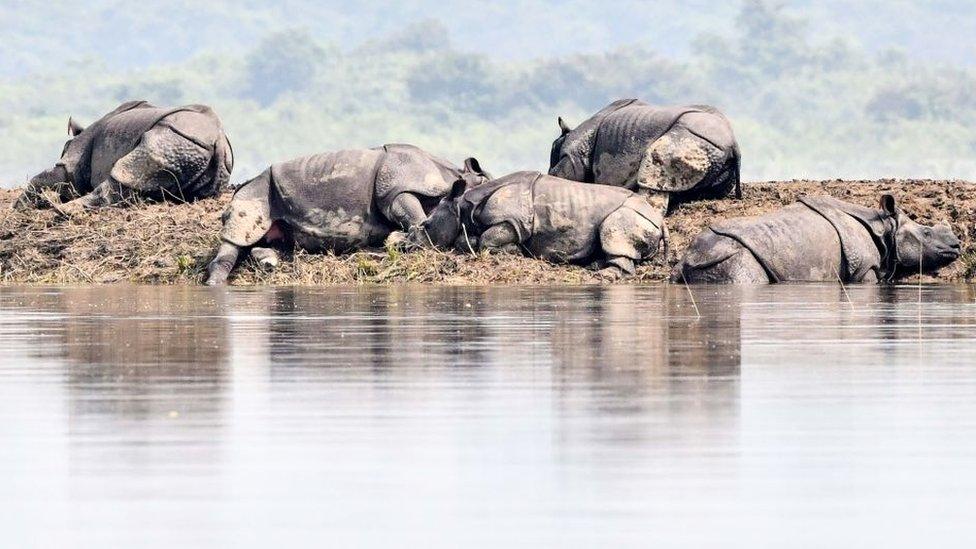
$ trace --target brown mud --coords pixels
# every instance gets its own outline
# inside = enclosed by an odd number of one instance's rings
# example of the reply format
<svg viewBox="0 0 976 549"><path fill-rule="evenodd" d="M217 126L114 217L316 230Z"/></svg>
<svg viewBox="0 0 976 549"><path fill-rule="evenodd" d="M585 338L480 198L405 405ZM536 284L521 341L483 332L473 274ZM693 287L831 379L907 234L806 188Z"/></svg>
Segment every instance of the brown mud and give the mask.
<svg viewBox="0 0 976 549"><path fill-rule="evenodd" d="M85 212L67 218L52 210L19 213L10 208L20 191L0 189L0 284L61 284L92 283L200 284L218 241L221 214L230 196L188 204L147 204ZM758 215L794 202L799 196L825 194L864 205L876 206L881 193L895 194L905 212L921 223L948 222L963 242L963 257L934 276L926 276L924 281L972 281L976 276L976 184L962 181L903 180L849 181L834 180L745 183L743 199L713 200L682 204L667 220L671 236L671 251L667 266L662 254L639 268L637 275L620 283L652 283L664 281L690 241L709 223L731 217ZM439 284L580 284L601 282L594 271L576 266L559 266L520 256L428 251L403 253L393 250L372 250L341 256L302 253L285 254L276 272L263 272L252 260L244 260L230 279L233 285L273 284L296 285L428 283Z"/></svg>

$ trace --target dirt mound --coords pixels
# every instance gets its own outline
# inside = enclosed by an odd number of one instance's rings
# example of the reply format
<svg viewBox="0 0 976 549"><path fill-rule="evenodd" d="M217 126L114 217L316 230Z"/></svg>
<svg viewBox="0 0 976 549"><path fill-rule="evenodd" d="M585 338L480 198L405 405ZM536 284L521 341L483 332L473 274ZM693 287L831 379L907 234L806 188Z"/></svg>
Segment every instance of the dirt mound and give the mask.
<svg viewBox="0 0 976 549"><path fill-rule="evenodd" d="M90 212L66 219L49 210L21 213L10 210L19 190L0 190L0 283L56 284L125 282L159 284L199 284L218 241L221 214L230 196L188 204L150 204ZM661 255L639 269L637 277L624 282L650 283L665 280L689 242L709 223L726 218L761 214L791 203L804 194L826 194L873 207L882 193L893 193L911 216L921 223L948 222L963 242L964 257L928 281L974 280L976 269L976 184L960 181L901 180L855 181L831 180L746 183L742 200L705 201L681 205L667 221L671 232L671 252L668 266ZM232 284L384 284L407 283L468 284L576 284L600 282L593 271L578 267L556 265L517 256L450 253L431 251L404 253L382 250L340 256L299 253L285 256L277 271L266 274L247 259L233 274Z"/></svg>

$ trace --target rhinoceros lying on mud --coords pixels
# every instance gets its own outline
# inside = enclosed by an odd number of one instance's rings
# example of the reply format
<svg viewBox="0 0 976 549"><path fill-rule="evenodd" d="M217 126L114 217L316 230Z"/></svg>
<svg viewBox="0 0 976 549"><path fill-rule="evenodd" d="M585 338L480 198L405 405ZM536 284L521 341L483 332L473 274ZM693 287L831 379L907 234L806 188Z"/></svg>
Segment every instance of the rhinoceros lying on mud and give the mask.
<svg viewBox="0 0 976 549"><path fill-rule="evenodd" d="M948 226L923 226L910 219L897 207L893 195L883 195L880 209L867 208L828 197L807 197L792 205L760 217L733 219L712 225L697 236L673 272L672 281L694 283L743 283L760 284L790 281L840 281L847 283L889 281L898 277L941 268L959 257L961 250L959 241Z"/></svg>
<svg viewBox="0 0 976 549"><path fill-rule="evenodd" d="M60 159L54 167L35 176L15 205L18 210L41 206L46 203L42 196L43 191L52 190L63 202L71 200L62 210L69 211L81 208L105 206L121 202L137 196L152 200L172 199L180 201L216 196L228 183L233 164L233 154L218 117L208 106L196 105L168 108L156 107L144 101L132 101L121 105L85 129L69 119L69 133L72 137L65 145Z"/></svg>
<svg viewBox="0 0 976 549"><path fill-rule="evenodd" d="M420 224L460 177L476 184L490 179L474 158L466 159L463 170L412 145L393 144L371 149L328 152L275 164L238 188L223 217L222 243L208 269L207 285L223 284L236 263L241 249L285 240L304 250L345 252L364 247L380 245L393 231L409 229ZM268 248L258 247L251 251L262 262L273 266L277 261L276 255Z"/></svg>
<svg viewBox="0 0 976 549"><path fill-rule="evenodd" d="M665 235L664 217L640 196L623 188L574 182L534 172L517 172L471 189L464 180L456 182L452 191L431 213L428 219L410 234L413 244L478 249L524 250L530 256L562 263L587 263L598 259L608 275L633 274L636 264L653 256Z"/></svg>
<svg viewBox="0 0 976 549"><path fill-rule="evenodd" d="M737 197L741 197L739 174L740 154L730 123L724 115L710 106L655 107L635 99L623 99L612 103L572 130L559 118L559 124L562 134L552 144L549 174L570 180L626 187L647 195L650 202L666 213L669 207L680 201L706 197L725 197L735 188Z"/></svg>

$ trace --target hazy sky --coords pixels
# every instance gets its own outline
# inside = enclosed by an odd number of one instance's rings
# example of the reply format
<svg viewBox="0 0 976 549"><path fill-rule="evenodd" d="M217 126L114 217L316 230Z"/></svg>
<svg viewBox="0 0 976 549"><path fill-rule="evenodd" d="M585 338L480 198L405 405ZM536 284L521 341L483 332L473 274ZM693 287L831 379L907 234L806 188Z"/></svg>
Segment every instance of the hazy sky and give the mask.
<svg viewBox="0 0 976 549"><path fill-rule="evenodd" d="M531 57L604 50L628 43L642 43L670 56L688 51L690 38L703 31L727 31L742 3L705 0L612 1L594 2L587 0L504 0L490 3L453 0L387 0L362 2L301 0L261 1L144 0L135 5L125 0L88 0L84 2L52 2L48 0L4 0L0 12L0 74L16 75L49 70L80 59L95 58L112 68L137 67L178 60L209 51L235 52L248 47L269 31L302 26L318 37L341 46L354 45L424 19L437 19L449 29L450 37L459 48L504 57ZM784 0L790 12L809 19L812 35L841 36L873 50L898 47L918 58L972 65L976 58L976 3L971 0Z"/></svg>

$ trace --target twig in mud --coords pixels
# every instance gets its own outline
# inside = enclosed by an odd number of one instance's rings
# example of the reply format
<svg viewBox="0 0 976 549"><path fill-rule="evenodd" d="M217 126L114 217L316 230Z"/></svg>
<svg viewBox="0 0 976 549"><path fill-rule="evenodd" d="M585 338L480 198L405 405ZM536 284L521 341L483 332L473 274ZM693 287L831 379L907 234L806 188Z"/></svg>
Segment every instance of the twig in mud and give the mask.
<svg viewBox="0 0 976 549"><path fill-rule="evenodd" d="M922 274L923 250L921 242L919 242L919 268L918 291L917 314L917 320L918 338L921 342L922 336Z"/></svg>
<svg viewBox="0 0 976 549"><path fill-rule="evenodd" d="M701 320L701 314L689 284L688 284L685 276L684 269L681 269L682 279L685 287L688 292L697 315L697 320Z"/></svg>
<svg viewBox="0 0 976 549"><path fill-rule="evenodd" d="M835 274L840 285L846 298L850 305L852 310L856 312L856 309L850 295L847 290L846 286L843 282L841 277L839 271L835 271Z"/></svg>
<svg viewBox="0 0 976 549"><path fill-rule="evenodd" d="M471 245L468 233L466 229L466 225L462 222L461 226L464 234L465 242L472 256L477 256Z"/></svg>

